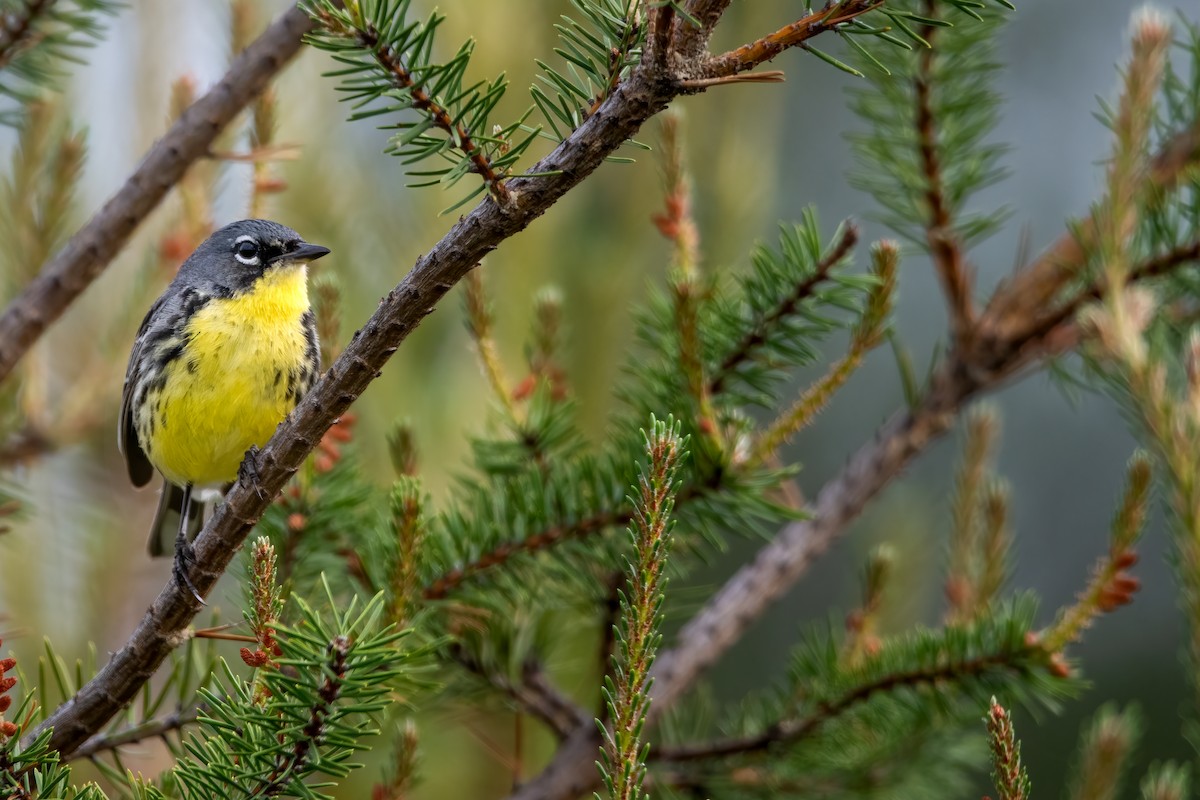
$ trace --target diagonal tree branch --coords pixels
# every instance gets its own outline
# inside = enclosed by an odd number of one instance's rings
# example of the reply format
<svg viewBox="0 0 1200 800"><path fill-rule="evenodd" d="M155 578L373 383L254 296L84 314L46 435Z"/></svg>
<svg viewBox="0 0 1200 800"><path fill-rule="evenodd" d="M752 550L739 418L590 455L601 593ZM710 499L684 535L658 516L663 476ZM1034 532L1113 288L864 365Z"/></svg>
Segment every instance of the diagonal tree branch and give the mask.
<svg viewBox="0 0 1200 800"><path fill-rule="evenodd" d="M127 181L43 268L38 276L9 304L0 317L0 380L6 378L30 347L105 268L125 244L142 220L153 210L194 161L206 155L216 136L268 83L300 49L302 36L311 29L311 20L295 6L279 17L263 34L236 57L225 75L209 92L192 104L150 151Z"/></svg>

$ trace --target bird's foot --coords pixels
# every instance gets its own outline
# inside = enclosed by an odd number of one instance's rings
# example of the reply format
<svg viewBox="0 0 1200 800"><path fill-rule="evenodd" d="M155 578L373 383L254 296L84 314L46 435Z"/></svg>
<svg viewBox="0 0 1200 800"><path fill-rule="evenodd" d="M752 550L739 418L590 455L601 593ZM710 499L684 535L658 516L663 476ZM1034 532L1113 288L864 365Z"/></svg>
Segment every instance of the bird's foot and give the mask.
<svg viewBox="0 0 1200 800"><path fill-rule="evenodd" d="M208 605L198 591L188 574L190 568L197 563L193 547L183 536L176 540L175 556L173 566L173 574L176 584L187 588L200 605Z"/></svg>
<svg viewBox="0 0 1200 800"><path fill-rule="evenodd" d="M251 445L238 468L238 480L253 487L260 499L265 495L259 483L260 474L258 470L257 459L261 449L256 445Z"/></svg>

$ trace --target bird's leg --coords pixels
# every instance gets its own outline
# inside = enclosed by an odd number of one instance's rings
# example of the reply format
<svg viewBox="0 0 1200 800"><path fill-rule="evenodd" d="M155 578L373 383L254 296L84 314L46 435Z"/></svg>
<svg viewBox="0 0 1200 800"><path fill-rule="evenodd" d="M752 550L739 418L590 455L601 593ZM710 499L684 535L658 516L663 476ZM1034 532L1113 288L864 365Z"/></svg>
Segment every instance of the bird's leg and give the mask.
<svg viewBox="0 0 1200 800"><path fill-rule="evenodd" d="M264 493L259 484L259 473L257 463L257 458L260 451L258 446L252 444L245 454L243 459L238 468L238 480L247 483L254 488L260 499L263 497Z"/></svg>
<svg viewBox="0 0 1200 800"><path fill-rule="evenodd" d="M192 490L191 484L186 484L183 488L183 500L181 506L180 524L175 543L175 556L173 566L173 575L177 584L186 587L192 594L199 604L206 605L189 576L188 571L196 562L193 548L187 537L187 522L190 510Z"/></svg>

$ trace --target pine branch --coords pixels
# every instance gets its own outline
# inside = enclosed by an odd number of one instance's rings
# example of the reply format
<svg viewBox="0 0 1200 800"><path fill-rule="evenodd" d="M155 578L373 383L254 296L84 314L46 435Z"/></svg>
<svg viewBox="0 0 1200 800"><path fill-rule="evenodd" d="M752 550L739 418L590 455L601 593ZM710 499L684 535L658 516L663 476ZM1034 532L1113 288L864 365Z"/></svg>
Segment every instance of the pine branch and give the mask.
<svg viewBox="0 0 1200 800"><path fill-rule="evenodd" d="M781 719L755 735L724 739L677 747L657 747L651 755L655 762L681 762L746 755L779 746L795 744L816 733L819 727L871 700L877 695L978 677L993 671L1018 668L1019 661L1039 652L1035 647L1023 652L1004 652L985 655L964 662L950 663L938 667L894 674L860 686L831 702L823 703L814 714L798 719Z"/></svg>
<svg viewBox="0 0 1200 800"><path fill-rule="evenodd" d="M870 289L863 313L852 332L846 354L838 361L815 383L806 390L794 404L777 418L759 437L753 451L752 459L761 462L775 455L779 449L818 415L837 392L861 365L867 353L881 342L891 314L897 280L899 250L894 242L882 241L872 248L873 274L879 282Z"/></svg>
<svg viewBox="0 0 1200 800"><path fill-rule="evenodd" d="M1073 347L1080 331L1073 323L1086 306L1101 301L1107 291L1107 280L1101 275L1051 312L1046 314L1020 333L1013 343L1018 343L1023 339L1062 339L1062 347ZM1152 280L1175 272L1192 264L1200 263L1200 240L1178 245L1167 251L1136 264L1129 271L1128 281L1134 284Z"/></svg>
<svg viewBox="0 0 1200 800"><path fill-rule="evenodd" d="M421 596L426 600L440 600L445 599L473 579L487 572L503 566L517 556L530 554L554 547L572 539L593 536L615 527L628 524L634 519L634 511L629 506L600 512L569 525L554 525L515 541L501 543L471 562L445 572L424 588ZM685 486L676 494L676 507L682 507L689 501L701 496L705 490L695 486Z"/></svg>
<svg viewBox="0 0 1200 800"><path fill-rule="evenodd" d="M985 366L990 360L1008 357L1002 350L1005 345L1021 347L1030 338L1039 336L1053 320L1060 319L1063 311L1054 302L1060 293L1086 266L1088 254L1096 245L1096 220L1090 217L1084 222L1063 233L1039 256L1010 279L999 286L990 299L982 318L976 350L981 351L971 359ZM1147 171L1147 193L1164 199L1178 190L1189 174L1200 162L1200 119L1195 119L1166 138L1150 161ZM1174 255L1163 254L1162 268L1169 270L1184 260L1196 257L1194 248L1187 252L1173 250ZM1095 283L1086 292L1085 298L1099 298L1105 289L1103 283ZM1079 309L1077 304L1069 312Z"/></svg>
<svg viewBox="0 0 1200 800"><path fill-rule="evenodd" d="M318 692L318 697L309 710L309 720L290 750L279 753L276 757L274 770L259 787L249 793L247 797L271 797L278 796L289 790L297 775L315 755L315 750L322 742L326 734L326 719L330 714L341 693L348 666L347 659L352 645L347 637L339 635L327 647L327 662L323 671L326 677Z"/></svg>
<svg viewBox="0 0 1200 800"><path fill-rule="evenodd" d="M418 66L440 79L451 70L442 69L434 73L416 57L411 69L404 59L409 48L420 50L427 46L423 37L431 36L434 25L399 28L395 21L404 21L406 5L395 12L395 19L390 21L395 29L400 30L402 43L398 44L382 33L371 20L364 19L357 7L341 14L336 7L324 7L314 2L311 12L329 34L353 41L385 72L391 85L408 97L410 105L424 116L432 125L446 134L450 146L460 151L472 166L471 170L480 176L495 199L503 205L508 201L508 191L504 184L505 174L495 166L477 139L478 133L470 130L462 121L464 113L455 113L436 99L426 79L418 79L416 70ZM314 38L314 44L333 50L328 37ZM474 98L465 105L473 105Z"/></svg>
<svg viewBox="0 0 1200 800"><path fill-rule="evenodd" d="M41 89L49 87L62 75L64 62L79 61L78 51L91 45L104 32L99 18L103 15L116 13L117 5L113 0L6 0L0 7L0 96L7 101L0 110L0 125L17 126L30 105L37 101Z"/></svg>
<svg viewBox="0 0 1200 800"><path fill-rule="evenodd" d="M841 238L815 266L809 275L795 286L791 294L757 322L754 328L750 331L734 346L715 371L709 382L708 391L710 395L719 394L741 364L753 357L756 351L765 344L768 334L780 320L795 313L804 302L813 297L817 288L828 279L831 271L848 256L858 240L858 229L852 224L847 223L843 228Z"/></svg>
<svg viewBox="0 0 1200 800"><path fill-rule="evenodd" d="M294 7L285 13L234 61L222 79L212 89L188 109L158 142L153 146L117 193L42 268L38 276L9 304L0 317L0 380L5 379L31 346L104 269L124 245L142 220L153 210L194 161L205 156L219 133L268 83L301 48L301 36L312 27L308 16Z"/></svg>

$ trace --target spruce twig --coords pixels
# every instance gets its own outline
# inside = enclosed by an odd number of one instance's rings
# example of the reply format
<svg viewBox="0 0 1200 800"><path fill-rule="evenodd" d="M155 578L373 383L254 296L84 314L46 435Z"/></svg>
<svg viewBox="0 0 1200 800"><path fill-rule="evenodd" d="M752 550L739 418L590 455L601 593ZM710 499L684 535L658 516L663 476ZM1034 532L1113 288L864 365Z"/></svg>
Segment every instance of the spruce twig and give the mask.
<svg viewBox="0 0 1200 800"><path fill-rule="evenodd" d="M1109 554L1097 564L1087 587L1075 604L1061 611L1054 623L1039 635L1040 644L1050 653L1059 653L1070 643L1076 640L1099 614L1111 612L1132 601L1133 594L1140 588L1140 582L1127 572L1139 560L1134 548L1143 531L1149 506L1152 472L1150 460L1145 453L1135 453L1127 466L1126 486L1122 501L1112 521Z"/></svg>
<svg viewBox="0 0 1200 800"><path fill-rule="evenodd" d="M985 719L993 765L993 780L998 792L999 800L1030 800L1030 780L1020 758L1020 745L1015 736L1009 712L993 699Z"/></svg>
<svg viewBox="0 0 1200 800"><path fill-rule="evenodd" d="M845 663L852 667L861 664L863 660L878 653L882 645L878 632L878 615L883 603L884 594L895 567L896 555L895 548L885 544L874 547L868 559L863 578L863 598L861 606L846 616L846 638L842 647L842 657Z"/></svg>
<svg viewBox="0 0 1200 800"><path fill-rule="evenodd" d="M411 476L402 476L393 487L391 498L392 527L396 538L396 558L391 579L391 618L397 626L403 628L410 624L417 610L420 599L420 575L419 571L425 534L424 495L419 479Z"/></svg>
<svg viewBox="0 0 1200 800"><path fill-rule="evenodd" d="M384 97L395 100L397 91L404 102L389 111L410 108L422 115L421 123L401 123L395 127L406 130L395 139L395 152L409 163L458 150L463 160L447 171L413 174L442 176L452 183L468 171L477 174L494 199L503 206L508 204L507 167L533 138L512 149L504 139L487 135L487 115L504 93L505 83L499 79L480 92L478 86L464 87L461 81L472 51L469 42L445 65L432 62L433 35L442 19L434 13L425 24L408 22L409 0L382 6L337 3L330 0L306 0L305 7L320 27L308 38L313 45L336 54L342 63L355 65L336 74L360 74L345 85L359 105ZM439 131L444 138L433 142L425 133L431 129ZM487 146L497 147L501 157L494 159ZM441 100L442 92L451 99Z"/></svg>
<svg viewBox="0 0 1200 800"><path fill-rule="evenodd" d="M1069 799L1074 800L1113 800L1120 795L1121 784L1132 750L1140 736L1141 723L1138 714L1131 708L1120 711L1112 707L1102 707L1096 714L1082 737L1078 758L1069 786Z"/></svg>
<svg viewBox="0 0 1200 800"><path fill-rule="evenodd" d="M649 432L645 433L649 466L640 473L634 523L629 532L637 554L628 563L628 594L622 593L622 610L612 674L606 677L603 691L607 702L611 730L603 725L605 741L601 774L611 800L642 800L645 763L649 750L642 733L651 699L652 680L650 672L661 637L658 631L662 616L663 572L669 550L674 500L674 473L685 452L686 442L679 437L679 424L670 419L662 423L652 418Z"/></svg>
<svg viewBox="0 0 1200 800"><path fill-rule="evenodd" d="M956 476L953 503L953 524L950 541L949 565L945 591L949 604L947 619L951 622L967 622L983 609L979 600L982 565L983 515L984 503L980 500L985 488L991 451L998 434L998 422L994 412L979 409L968 418L964 438L962 462Z"/></svg>

